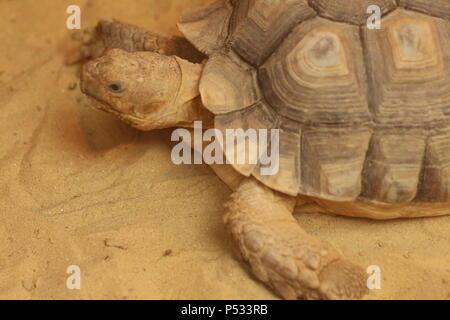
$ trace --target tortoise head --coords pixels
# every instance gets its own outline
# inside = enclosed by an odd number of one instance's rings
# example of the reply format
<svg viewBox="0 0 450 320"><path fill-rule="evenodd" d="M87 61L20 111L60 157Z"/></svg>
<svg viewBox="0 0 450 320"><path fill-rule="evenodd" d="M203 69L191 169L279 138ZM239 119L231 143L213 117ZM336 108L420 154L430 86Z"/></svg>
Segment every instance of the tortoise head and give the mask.
<svg viewBox="0 0 450 320"><path fill-rule="evenodd" d="M181 79L181 69L176 58L149 52L141 52L131 53L117 49L113 49L103 56L84 65L81 80L81 91L92 99L96 108L115 115L132 126L142 130L148 130L172 127L180 123L181 110L184 102L180 101ZM198 95L198 89L191 93L193 96Z"/></svg>

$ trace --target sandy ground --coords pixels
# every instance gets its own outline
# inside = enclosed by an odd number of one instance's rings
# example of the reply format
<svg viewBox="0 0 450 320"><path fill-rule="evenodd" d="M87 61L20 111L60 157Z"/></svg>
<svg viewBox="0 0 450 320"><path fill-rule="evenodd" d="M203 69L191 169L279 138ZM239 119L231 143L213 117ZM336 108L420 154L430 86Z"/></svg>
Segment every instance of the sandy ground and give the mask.
<svg viewBox="0 0 450 320"><path fill-rule="evenodd" d="M277 298L251 277L237 256L221 223L222 204L231 193L207 166L174 166L170 160L170 130L141 134L103 113L92 110L78 88L70 89L77 81L77 67L65 67L62 59L73 44L69 41L70 33L65 27L67 5L78 4L82 9L83 27L93 26L101 18L116 18L156 30L176 32L175 23L182 9L208 1L161 0L106 1L0 0L1 19L0 24L0 131L0 298L7 299L243 299L270 299ZM380 222L315 214L298 215L298 221L310 233L333 243L349 258L363 266L378 265L382 271L382 289L373 291L367 299L450 299L450 217L384 222ZM71 265L80 265L82 276L82 290L67 290L66 285L66 268Z"/></svg>

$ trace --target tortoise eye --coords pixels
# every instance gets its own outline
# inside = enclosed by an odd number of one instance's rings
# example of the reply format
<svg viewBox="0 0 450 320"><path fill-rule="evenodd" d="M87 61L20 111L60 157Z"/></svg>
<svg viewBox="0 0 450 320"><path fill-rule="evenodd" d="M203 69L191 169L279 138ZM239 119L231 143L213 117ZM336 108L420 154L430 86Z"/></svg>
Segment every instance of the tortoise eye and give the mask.
<svg viewBox="0 0 450 320"><path fill-rule="evenodd" d="M122 83L118 82L114 82L110 84L108 86L111 91L115 93L119 93L123 91L125 88L125 87Z"/></svg>

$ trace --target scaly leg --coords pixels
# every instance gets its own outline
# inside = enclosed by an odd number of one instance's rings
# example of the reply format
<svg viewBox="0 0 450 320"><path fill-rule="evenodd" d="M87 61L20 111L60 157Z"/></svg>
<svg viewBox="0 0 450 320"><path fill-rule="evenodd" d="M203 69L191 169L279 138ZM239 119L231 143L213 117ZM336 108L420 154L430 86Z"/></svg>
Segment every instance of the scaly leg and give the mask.
<svg viewBox="0 0 450 320"><path fill-rule="evenodd" d="M361 268L342 259L340 255L327 243L307 234L298 224L292 214L297 199L277 193L253 179L246 179L232 196L230 201L226 205L225 222L231 232L233 238L237 243L244 258L250 265L253 272L259 280L265 283L286 299L358 299L367 293L366 276Z"/></svg>
<svg viewBox="0 0 450 320"><path fill-rule="evenodd" d="M95 59L104 55L107 50L112 49L120 49L131 52L142 51L149 51L166 55L175 55L181 58L197 63L201 62L206 57L196 49L184 38L149 31L139 27L117 21L100 21L96 27L92 29L88 29L81 33L74 34L75 39L82 42L82 44L78 51L68 58L67 63L72 64L76 63L85 59Z"/></svg>

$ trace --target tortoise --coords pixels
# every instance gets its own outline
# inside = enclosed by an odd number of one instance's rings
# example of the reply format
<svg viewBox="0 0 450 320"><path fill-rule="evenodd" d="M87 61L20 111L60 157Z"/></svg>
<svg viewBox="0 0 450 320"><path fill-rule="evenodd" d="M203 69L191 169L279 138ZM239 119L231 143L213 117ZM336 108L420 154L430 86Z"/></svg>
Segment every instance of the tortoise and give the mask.
<svg viewBox="0 0 450 320"><path fill-rule="evenodd" d="M381 29L367 28L367 0L222 0L203 7L188 10L177 25L185 38L148 31L125 23L101 21L82 46L79 56L93 58L83 66L81 85L82 92L92 99L96 107L113 114L141 131L174 127L191 128L196 120L218 130L235 129L279 129L279 171L272 175L261 175L260 162L211 166L234 192L225 207L225 223L244 258L257 278L285 299L359 299L368 293L365 270L342 257L331 245L306 233L292 215L295 207L347 216L381 220L444 215L450 212L450 4L448 0L372 0L370 4L379 6L382 15Z"/></svg>

